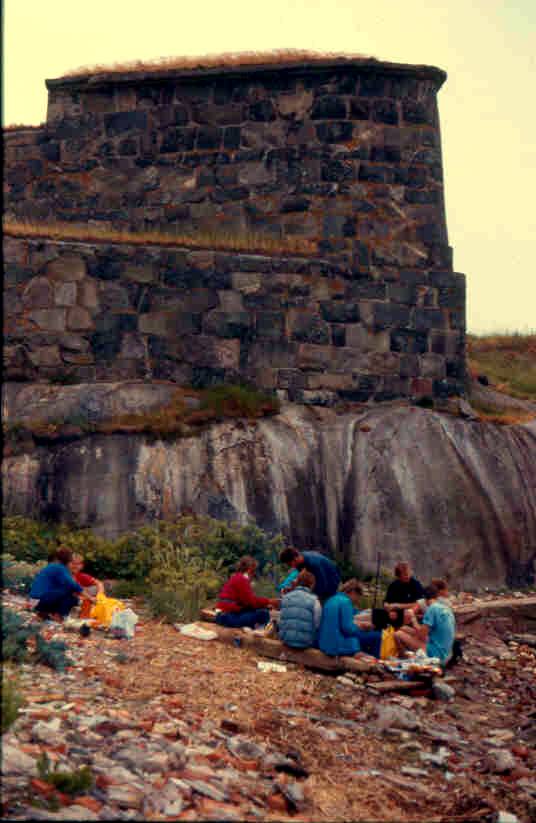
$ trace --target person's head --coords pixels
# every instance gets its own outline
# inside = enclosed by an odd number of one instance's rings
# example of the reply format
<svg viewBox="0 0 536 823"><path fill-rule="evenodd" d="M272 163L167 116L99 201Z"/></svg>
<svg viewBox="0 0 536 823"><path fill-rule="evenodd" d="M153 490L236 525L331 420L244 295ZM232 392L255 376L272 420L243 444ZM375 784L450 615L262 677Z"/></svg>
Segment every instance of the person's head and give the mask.
<svg viewBox="0 0 536 823"><path fill-rule="evenodd" d="M58 558L57 556L58 550L56 549L52 549L49 553L47 557L47 562L50 563L58 562Z"/></svg>
<svg viewBox="0 0 536 823"><path fill-rule="evenodd" d="M313 590L316 584L316 579L314 575L310 572L305 569L303 569L299 574L296 580L297 587L298 586L304 587L308 589Z"/></svg>
<svg viewBox="0 0 536 823"><path fill-rule="evenodd" d="M63 565L67 566L72 562L73 556L71 550L66 547L61 546L57 551L56 556L56 561Z"/></svg>
<svg viewBox="0 0 536 823"><path fill-rule="evenodd" d="M303 564L303 555L296 548L292 547L286 547L280 554L279 558L281 563L292 568L300 568Z"/></svg>
<svg viewBox="0 0 536 823"><path fill-rule="evenodd" d="M394 571L395 577L403 583L407 583L411 578L411 568L409 562L405 561L401 561L396 564Z"/></svg>
<svg viewBox="0 0 536 823"><path fill-rule="evenodd" d="M443 579L439 578L433 578L431 583L438 591L438 597L448 597L448 586L447 582Z"/></svg>
<svg viewBox="0 0 536 823"><path fill-rule="evenodd" d="M437 599L439 595L438 590L434 585L430 584L424 588L424 598L426 602L428 606L433 600Z"/></svg>
<svg viewBox="0 0 536 823"><path fill-rule="evenodd" d="M238 562L237 567L237 572L241 573L246 574L250 577L254 576L256 572L258 564L256 560L252 556L246 555L241 558Z"/></svg>
<svg viewBox="0 0 536 823"><path fill-rule="evenodd" d="M363 593L363 589L361 584L356 578L352 578L344 583L341 588L341 591L349 597L353 604L353 605L358 606L360 598Z"/></svg>
<svg viewBox="0 0 536 823"><path fill-rule="evenodd" d="M79 554L73 554L72 559L69 565L70 570L75 574L76 574L82 571L84 566L84 561L83 557Z"/></svg>

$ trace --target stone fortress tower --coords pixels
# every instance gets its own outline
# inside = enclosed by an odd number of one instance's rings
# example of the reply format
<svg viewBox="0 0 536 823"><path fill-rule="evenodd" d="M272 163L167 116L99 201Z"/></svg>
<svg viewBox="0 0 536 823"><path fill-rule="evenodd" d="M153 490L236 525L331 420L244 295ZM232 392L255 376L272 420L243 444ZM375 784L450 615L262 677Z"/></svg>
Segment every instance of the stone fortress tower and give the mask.
<svg viewBox="0 0 536 823"><path fill-rule="evenodd" d="M373 59L313 58L278 63L89 73L47 81L49 96L47 123L37 129L15 129L5 132L5 218L11 225L28 221L43 227L40 238L7 229L5 244L5 378L18 380L67 379L77 382L139 378L198 384L245 379L296 401L327 404L343 399L362 402L429 395L442 397L462 392L465 378L465 277L453 272L445 218L437 94L447 75L438 68L381 62ZM50 237L50 225L72 224L71 233ZM116 233L100 239L90 235L99 226ZM164 239L141 242L144 232L162 233ZM261 254L256 250L254 237L263 237ZM85 229L77 239L75 225Z"/></svg>

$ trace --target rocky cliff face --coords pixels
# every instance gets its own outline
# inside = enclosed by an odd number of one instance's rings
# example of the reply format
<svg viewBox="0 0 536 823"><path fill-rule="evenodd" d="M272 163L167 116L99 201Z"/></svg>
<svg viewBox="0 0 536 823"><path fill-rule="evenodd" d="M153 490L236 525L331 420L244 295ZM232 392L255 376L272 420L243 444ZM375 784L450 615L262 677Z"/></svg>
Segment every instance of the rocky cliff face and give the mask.
<svg viewBox="0 0 536 823"><path fill-rule="evenodd" d="M418 408L386 406L339 415L333 410L292 406L276 417L255 423L235 421L212 426L198 436L165 442L136 435L91 435L38 448L3 459L4 506L9 512L67 517L111 537L153 517L172 517L186 508L224 518L252 518L264 528L283 531L290 541L301 547L325 547L339 559L348 558L366 568L374 568L378 550L384 567L408 556L421 578L444 574L465 587L508 584L517 585L530 580L536 560L536 422L509 427L465 421L452 416ZM12 421L20 414L12 403L8 416Z"/></svg>

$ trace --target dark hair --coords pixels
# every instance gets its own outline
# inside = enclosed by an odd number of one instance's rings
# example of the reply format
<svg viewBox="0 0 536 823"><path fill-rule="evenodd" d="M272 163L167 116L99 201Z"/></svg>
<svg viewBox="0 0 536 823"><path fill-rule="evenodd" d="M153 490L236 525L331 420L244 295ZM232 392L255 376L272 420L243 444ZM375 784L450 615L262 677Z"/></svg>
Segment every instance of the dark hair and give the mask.
<svg viewBox="0 0 536 823"><path fill-rule="evenodd" d="M257 568L258 563L251 555L248 555L241 557L237 564L237 572L244 573L251 569Z"/></svg>
<svg viewBox="0 0 536 823"><path fill-rule="evenodd" d="M312 573L305 569L303 569L299 574L296 580L296 585L306 587L304 588L314 589L316 582L316 578Z"/></svg>
<svg viewBox="0 0 536 823"><path fill-rule="evenodd" d="M431 585L435 587L438 591L445 590L449 587L448 586L447 582L443 579L439 578L433 578L431 582Z"/></svg>
<svg viewBox="0 0 536 823"><path fill-rule="evenodd" d="M355 591L359 594L363 594L363 588L360 582L356 578L352 578L346 582L341 586L341 591L348 595L349 594Z"/></svg>
<svg viewBox="0 0 536 823"><path fill-rule="evenodd" d="M73 556L71 550L65 547L60 547L56 554L56 561L64 565L68 565L71 561Z"/></svg>
<svg viewBox="0 0 536 823"><path fill-rule="evenodd" d="M285 565L290 565L300 554L298 550L292 547L287 547L280 552L279 558L280 562Z"/></svg>
<svg viewBox="0 0 536 823"><path fill-rule="evenodd" d="M52 549L48 554L47 558L47 562L50 563L57 562L58 558L58 550L56 549Z"/></svg>
<svg viewBox="0 0 536 823"><path fill-rule="evenodd" d="M398 578L400 577L402 568L406 567L410 568L410 565L408 561L399 561L396 565L394 571L395 577Z"/></svg>
<svg viewBox="0 0 536 823"><path fill-rule="evenodd" d="M426 600L434 599L438 597L438 590L436 586L431 584L425 587L424 590L423 595Z"/></svg>

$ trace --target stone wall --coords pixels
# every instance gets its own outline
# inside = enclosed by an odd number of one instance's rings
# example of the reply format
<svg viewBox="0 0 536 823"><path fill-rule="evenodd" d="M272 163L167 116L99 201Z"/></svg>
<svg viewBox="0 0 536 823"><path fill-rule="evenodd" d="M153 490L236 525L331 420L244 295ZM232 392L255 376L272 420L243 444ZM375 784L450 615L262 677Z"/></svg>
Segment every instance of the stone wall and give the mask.
<svg viewBox="0 0 536 823"><path fill-rule="evenodd" d="M318 244L319 255L342 254L360 270L448 269L452 266L444 213L441 147L436 94L446 76L440 69L363 60L351 64L334 61L304 65L102 75L47 81L49 100L47 123L41 129L13 131L6 134L5 215L9 218L103 223L117 228L227 232L237 235L258 232L276 239L297 235Z"/></svg>
<svg viewBox="0 0 536 823"><path fill-rule="evenodd" d="M291 400L328 404L340 399L362 401L461 392L464 372L465 281L463 275L423 267L371 273L331 259L308 259L117 244L96 244L5 238L4 346L5 380L47 380L83 382L135 379L159 379L200 386L216 381L249 380L262 388L279 390Z"/></svg>

